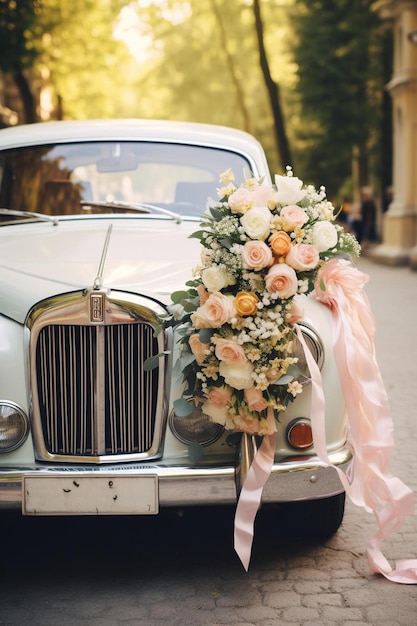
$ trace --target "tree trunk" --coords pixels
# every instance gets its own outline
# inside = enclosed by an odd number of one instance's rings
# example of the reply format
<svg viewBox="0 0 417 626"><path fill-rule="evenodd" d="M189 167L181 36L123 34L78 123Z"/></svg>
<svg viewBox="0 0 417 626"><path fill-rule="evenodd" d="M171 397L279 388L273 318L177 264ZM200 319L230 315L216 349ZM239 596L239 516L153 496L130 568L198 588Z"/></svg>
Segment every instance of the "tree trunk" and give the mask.
<svg viewBox="0 0 417 626"><path fill-rule="evenodd" d="M36 123L38 120L36 110L36 102L26 78L23 73L22 69L17 67L13 73L13 78L20 94L24 116L23 123Z"/></svg>
<svg viewBox="0 0 417 626"><path fill-rule="evenodd" d="M264 43L263 26L259 0L254 0L253 5L255 20L256 33L257 35L261 67L271 106L274 122L275 136L279 158L283 169L287 166L293 166L291 154L285 128L285 124L280 99L280 86L272 79Z"/></svg>
<svg viewBox="0 0 417 626"><path fill-rule="evenodd" d="M241 111L244 123L244 128L248 133L253 133L253 129L249 112L246 106L244 93L239 79L237 74L234 60L229 50L227 43L227 33L224 24L221 12L215 0L211 0L212 8L219 27L221 43L226 58L227 66L229 70L232 81L236 90L237 102L238 107Z"/></svg>

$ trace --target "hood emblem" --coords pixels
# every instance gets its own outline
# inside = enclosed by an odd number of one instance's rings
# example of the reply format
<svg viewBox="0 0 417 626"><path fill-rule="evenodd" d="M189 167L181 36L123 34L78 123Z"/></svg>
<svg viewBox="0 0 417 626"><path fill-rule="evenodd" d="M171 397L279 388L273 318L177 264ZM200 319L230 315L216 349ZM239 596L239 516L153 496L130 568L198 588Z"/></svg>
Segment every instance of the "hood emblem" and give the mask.
<svg viewBox="0 0 417 626"><path fill-rule="evenodd" d="M94 293L93 291L90 295L90 321L93 323L100 323L104 322L104 312L105 294L101 292Z"/></svg>

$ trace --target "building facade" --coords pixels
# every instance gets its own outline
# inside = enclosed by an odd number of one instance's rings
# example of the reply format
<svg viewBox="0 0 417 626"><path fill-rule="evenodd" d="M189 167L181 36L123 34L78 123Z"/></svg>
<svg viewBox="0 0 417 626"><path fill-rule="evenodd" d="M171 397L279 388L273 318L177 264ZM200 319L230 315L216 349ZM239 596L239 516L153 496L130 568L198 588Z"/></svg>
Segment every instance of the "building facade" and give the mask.
<svg viewBox="0 0 417 626"><path fill-rule="evenodd" d="M373 6L382 18L390 20L394 31L394 52L393 75L387 86L392 98L393 118L393 182L392 199L387 212L383 215L382 236L382 243L373 250L372 254L377 261L392 265L408 265L417 270L417 0L378 0Z"/></svg>

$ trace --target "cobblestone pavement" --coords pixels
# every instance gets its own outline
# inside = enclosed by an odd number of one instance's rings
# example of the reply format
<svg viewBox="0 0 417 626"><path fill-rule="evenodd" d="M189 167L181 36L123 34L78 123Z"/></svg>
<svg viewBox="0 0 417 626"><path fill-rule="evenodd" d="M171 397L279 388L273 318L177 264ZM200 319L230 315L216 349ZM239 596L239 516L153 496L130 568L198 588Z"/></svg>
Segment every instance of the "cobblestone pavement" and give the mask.
<svg viewBox="0 0 417 626"><path fill-rule="evenodd" d="M169 513L154 519L17 519L13 515L2 519L2 554L0 574L0 624L9 626L156 626L219 625L248 626L333 626L415 626L417 622L417 585L398 585L370 573L366 556L366 542L375 530L374 517L348 502L345 519L338 533L324 543L282 536L276 515L266 512L259 517L250 572L244 572L232 548L233 509L196 510L181 517ZM396 445L392 471L417 492L417 385L417 274L406 268L389 268L377 265L364 257L359 266L372 277L367 289L377 320L377 354L389 396L395 427ZM383 552L390 562L404 558L417 558L417 515L405 521L403 528L384 543Z"/></svg>

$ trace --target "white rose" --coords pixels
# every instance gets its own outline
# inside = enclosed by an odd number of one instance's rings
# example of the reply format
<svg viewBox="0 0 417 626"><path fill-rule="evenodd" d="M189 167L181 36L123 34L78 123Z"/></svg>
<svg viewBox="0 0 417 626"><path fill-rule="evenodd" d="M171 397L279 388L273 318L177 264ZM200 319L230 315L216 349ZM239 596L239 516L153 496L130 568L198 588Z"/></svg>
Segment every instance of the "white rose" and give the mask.
<svg viewBox="0 0 417 626"><path fill-rule="evenodd" d="M249 387L253 386L253 379L252 375L253 371L253 365L248 361L242 364L225 363L225 361L221 361L219 365L219 373L225 380L226 384L230 385L232 388L240 390L249 388Z"/></svg>
<svg viewBox="0 0 417 626"><path fill-rule="evenodd" d="M322 252L330 249L336 246L338 240L338 236L336 227L331 223L327 221L320 221L315 223L312 230L312 242L319 252Z"/></svg>
<svg viewBox="0 0 417 626"><path fill-rule="evenodd" d="M235 284L236 280L233 276L217 266L214 265L202 271L202 280L207 290L211 292L218 292L227 286Z"/></svg>
<svg viewBox="0 0 417 626"><path fill-rule="evenodd" d="M264 240L269 236L270 232L271 212L267 207L254 207L249 210L240 220L246 234L252 239Z"/></svg>
<svg viewBox="0 0 417 626"><path fill-rule="evenodd" d="M277 188L277 191L275 195L275 201L282 206L296 204L304 198L306 194L306 190L301 190L303 183L299 178L292 176L285 176L275 175L275 184Z"/></svg>

